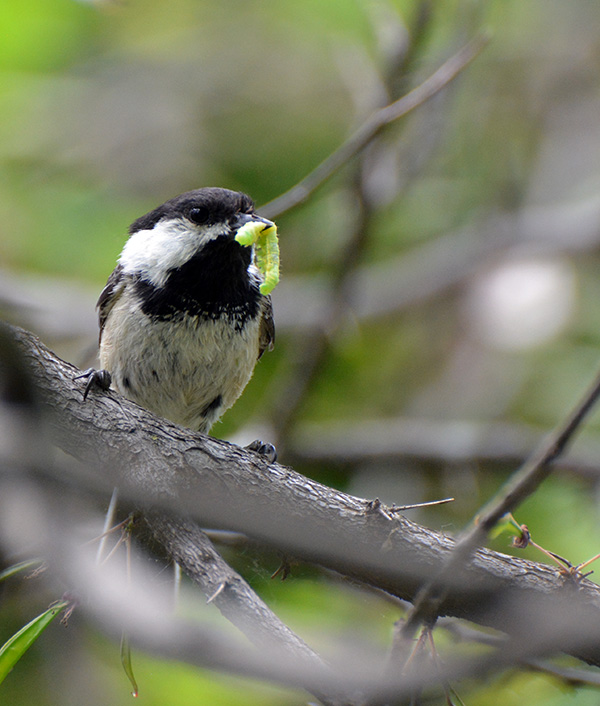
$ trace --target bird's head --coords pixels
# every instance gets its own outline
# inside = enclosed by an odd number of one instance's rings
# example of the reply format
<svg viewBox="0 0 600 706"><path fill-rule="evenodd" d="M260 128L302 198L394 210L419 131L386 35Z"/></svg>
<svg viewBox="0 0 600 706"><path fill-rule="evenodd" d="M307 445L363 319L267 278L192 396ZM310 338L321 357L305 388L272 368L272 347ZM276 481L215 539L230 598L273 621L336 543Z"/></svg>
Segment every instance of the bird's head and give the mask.
<svg viewBox="0 0 600 706"><path fill-rule="evenodd" d="M125 273L139 275L157 287L163 286L170 272L181 267L216 241L230 243L232 248L244 249L234 240L239 228L251 221L257 221L271 227L271 222L256 215L253 200L243 193L215 187L206 187L184 193L169 200L133 222L129 230L130 236L118 260Z"/></svg>

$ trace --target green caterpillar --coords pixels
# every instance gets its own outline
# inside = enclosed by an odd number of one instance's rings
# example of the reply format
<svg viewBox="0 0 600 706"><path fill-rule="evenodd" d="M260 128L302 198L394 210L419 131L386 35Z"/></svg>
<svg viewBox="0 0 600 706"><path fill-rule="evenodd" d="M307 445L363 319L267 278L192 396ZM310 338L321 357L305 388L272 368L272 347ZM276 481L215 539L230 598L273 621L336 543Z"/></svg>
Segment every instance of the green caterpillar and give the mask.
<svg viewBox="0 0 600 706"><path fill-rule="evenodd" d="M250 221L240 228L235 236L235 240L245 247L255 244L255 254L256 264L263 276L264 280L260 287L261 294L268 295L279 282L279 250L276 224L268 225L260 222Z"/></svg>

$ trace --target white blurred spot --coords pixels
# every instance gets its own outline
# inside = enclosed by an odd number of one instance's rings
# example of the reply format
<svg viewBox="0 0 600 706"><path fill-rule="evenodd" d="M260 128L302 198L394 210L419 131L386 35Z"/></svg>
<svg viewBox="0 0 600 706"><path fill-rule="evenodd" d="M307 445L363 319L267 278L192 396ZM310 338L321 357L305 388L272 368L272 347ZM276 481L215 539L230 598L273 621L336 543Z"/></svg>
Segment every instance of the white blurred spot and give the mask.
<svg viewBox="0 0 600 706"><path fill-rule="evenodd" d="M467 296L466 311L468 324L473 334L487 345L503 349L523 349L544 343L557 335L564 329L573 313L576 299L576 276L570 264L566 259L529 259L506 262L476 277Z"/></svg>

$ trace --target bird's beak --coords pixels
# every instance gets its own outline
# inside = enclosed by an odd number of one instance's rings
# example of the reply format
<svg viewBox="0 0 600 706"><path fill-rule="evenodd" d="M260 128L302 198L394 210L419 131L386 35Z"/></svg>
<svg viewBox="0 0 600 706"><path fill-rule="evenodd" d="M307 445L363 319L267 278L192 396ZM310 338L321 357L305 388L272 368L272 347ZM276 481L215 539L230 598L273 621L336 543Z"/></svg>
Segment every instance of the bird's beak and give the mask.
<svg viewBox="0 0 600 706"><path fill-rule="evenodd" d="M255 214L237 214L230 224L234 232L237 232L237 230L247 223L251 222L264 224L263 231L274 226L273 222L267 219L261 217Z"/></svg>

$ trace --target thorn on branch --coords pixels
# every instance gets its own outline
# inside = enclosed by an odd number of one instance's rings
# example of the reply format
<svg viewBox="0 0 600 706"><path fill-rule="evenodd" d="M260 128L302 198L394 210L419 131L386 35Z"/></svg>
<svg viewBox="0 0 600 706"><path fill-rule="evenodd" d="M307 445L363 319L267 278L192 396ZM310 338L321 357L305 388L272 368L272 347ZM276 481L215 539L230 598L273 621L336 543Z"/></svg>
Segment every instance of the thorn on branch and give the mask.
<svg viewBox="0 0 600 706"><path fill-rule="evenodd" d="M75 609L79 603L79 599L74 593L70 592L65 592L62 597L62 600L68 602L60 621L60 624L64 626L64 627L68 627L68 623L71 616Z"/></svg>
<svg viewBox="0 0 600 706"><path fill-rule="evenodd" d="M45 572L46 572L48 568L48 563L44 562L24 576L25 580L36 579L40 576Z"/></svg>
<svg viewBox="0 0 600 706"><path fill-rule="evenodd" d="M288 557L283 557L280 566L272 574L270 578L273 579L280 575L282 582L290 575L291 571L291 564L287 558Z"/></svg>
<svg viewBox="0 0 600 706"><path fill-rule="evenodd" d="M393 518L386 507L381 502L378 497L368 502L367 501L364 513L366 515L373 515L375 514L380 515L386 519L391 521Z"/></svg>
<svg viewBox="0 0 600 706"><path fill-rule="evenodd" d="M216 590L212 595L208 597L206 603L209 604L215 600L225 589L227 586L227 582L226 580L221 582Z"/></svg>

